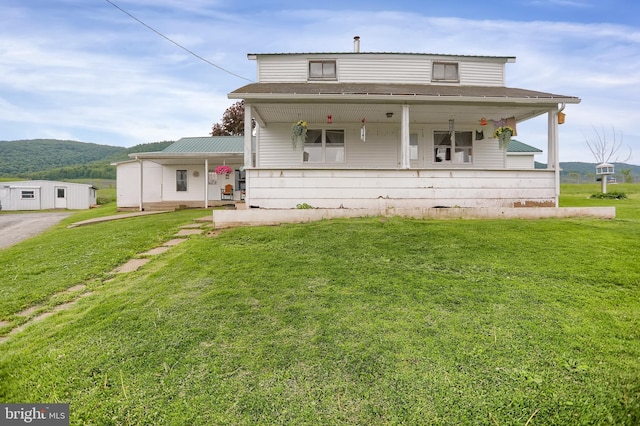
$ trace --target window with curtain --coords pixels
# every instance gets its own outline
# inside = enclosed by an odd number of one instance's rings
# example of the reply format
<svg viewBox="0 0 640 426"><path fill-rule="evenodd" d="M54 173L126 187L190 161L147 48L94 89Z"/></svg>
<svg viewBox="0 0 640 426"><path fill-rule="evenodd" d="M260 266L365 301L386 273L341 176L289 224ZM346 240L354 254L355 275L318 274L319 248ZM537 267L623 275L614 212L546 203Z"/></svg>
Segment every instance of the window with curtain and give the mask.
<svg viewBox="0 0 640 426"><path fill-rule="evenodd" d="M434 162L438 163L445 162L460 164L465 163L472 163L473 145L473 137L472 132L456 132L452 133L447 131L434 131Z"/></svg>
<svg viewBox="0 0 640 426"><path fill-rule="evenodd" d="M344 130L324 129L309 129L307 132L307 139L304 145L303 161L310 163L340 163L344 162L345 142Z"/></svg>

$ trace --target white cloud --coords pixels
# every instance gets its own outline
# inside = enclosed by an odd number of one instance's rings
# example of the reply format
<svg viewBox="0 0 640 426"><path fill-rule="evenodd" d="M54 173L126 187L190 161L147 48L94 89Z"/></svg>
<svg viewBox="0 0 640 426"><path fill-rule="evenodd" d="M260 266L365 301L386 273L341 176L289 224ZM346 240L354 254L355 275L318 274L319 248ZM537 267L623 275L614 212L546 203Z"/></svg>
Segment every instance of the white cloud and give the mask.
<svg viewBox="0 0 640 426"><path fill-rule="evenodd" d="M567 124L560 127L562 161L591 161L589 152L585 153L583 133L595 126L612 125L624 133L627 142L638 144L636 111L640 111L640 30L624 25L429 17L426 12L360 10L345 5L341 10L288 8L278 11L261 6L252 13L232 13L228 2L165 0L136 0L117 3L166 36L217 65L249 79L255 78L255 62L247 60L246 53L320 51L353 51L353 35L361 36L361 51L399 51L503 56L517 56L517 63L507 65L507 85L581 97L582 104L567 106ZM233 103L226 95L247 82L200 61L108 4L74 3L74 9L51 14L43 24L34 10L0 5L0 14L11 17L0 31L0 139L50 136L129 146L143 142L207 134L213 122L219 121L225 109ZM527 142L546 151L546 118L522 125ZM587 2L569 1L571 7L590 8Z"/></svg>

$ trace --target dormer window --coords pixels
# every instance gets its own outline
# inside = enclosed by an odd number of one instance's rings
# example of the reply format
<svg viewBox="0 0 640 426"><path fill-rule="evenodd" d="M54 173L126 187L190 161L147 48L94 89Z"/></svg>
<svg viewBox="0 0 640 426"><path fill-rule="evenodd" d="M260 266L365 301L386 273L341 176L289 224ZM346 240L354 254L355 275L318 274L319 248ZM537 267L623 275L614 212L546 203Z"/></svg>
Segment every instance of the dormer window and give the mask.
<svg viewBox="0 0 640 426"><path fill-rule="evenodd" d="M433 62L432 81L455 82L459 82L458 63Z"/></svg>
<svg viewBox="0 0 640 426"><path fill-rule="evenodd" d="M321 60L315 61L309 61L309 80L337 80L336 67L336 60Z"/></svg>

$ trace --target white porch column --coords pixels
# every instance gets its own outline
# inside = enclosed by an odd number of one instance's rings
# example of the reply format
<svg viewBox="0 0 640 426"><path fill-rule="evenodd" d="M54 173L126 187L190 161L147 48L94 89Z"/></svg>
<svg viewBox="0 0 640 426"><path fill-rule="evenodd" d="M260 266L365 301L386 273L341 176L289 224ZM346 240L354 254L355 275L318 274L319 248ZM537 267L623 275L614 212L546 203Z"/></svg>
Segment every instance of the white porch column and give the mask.
<svg viewBox="0 0 640 426"><path fill-rule="evenodd" d="M245 177L245 193L244 197L246 205L249 205L251 188L250 181L250 170L253 166L252 159L252 142L253 138L252 133L252 108L251 104L245 103L244 132L244 165Z"/></svg>
<svg viewBox="0 0 640 426"><path fill-rule="evenodd" d="M250 168L253 166L252 163L252 108L251 104L245 103L244 128L244 169Z"/></svg>
<svg viewBox="0 0 640 426"><path fill-rule="evenodd" d="M401 168L407 169L410 168L410 142L409 109L409 105L402 105L401 126Z"/></svg>
<svg viewBox="0 0 640 426"><path fill-rule="evenodd" d="M144 183L143 178L143 160L141 160L136 157L136 159L139 163L139 211L143 211L143 187Z"/></svg>
<svg viewBox="0 0 640 426"><path fill-rule="evenodd" d="M204 209L208 208L208 174L209 164L208 159L205 159L204 170L204 174L203 172L204 178Z"/></svg>
<svg viewBox="0 0 640 426"><path fill-rule="evenodd" d="M555 192L556 202L556 207L559 207L560 183L559 149L558 136L558 123L557 116L558 110L554 109L548 112L548 160L547 169L553 169L554 171Z"/></svg>

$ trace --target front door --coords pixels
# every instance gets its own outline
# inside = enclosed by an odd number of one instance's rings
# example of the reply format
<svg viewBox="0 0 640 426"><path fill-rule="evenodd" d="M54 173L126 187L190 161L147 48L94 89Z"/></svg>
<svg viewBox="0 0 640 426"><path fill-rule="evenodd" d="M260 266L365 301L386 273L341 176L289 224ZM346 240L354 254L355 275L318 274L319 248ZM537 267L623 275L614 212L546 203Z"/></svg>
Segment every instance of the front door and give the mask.
<svg viewBox="0 0 640 426"><path fill-rule="evenodd" d="M55 198L54 207L57 209L66 209L67 207L67 188L65 187L55 187Z"/></svg>

